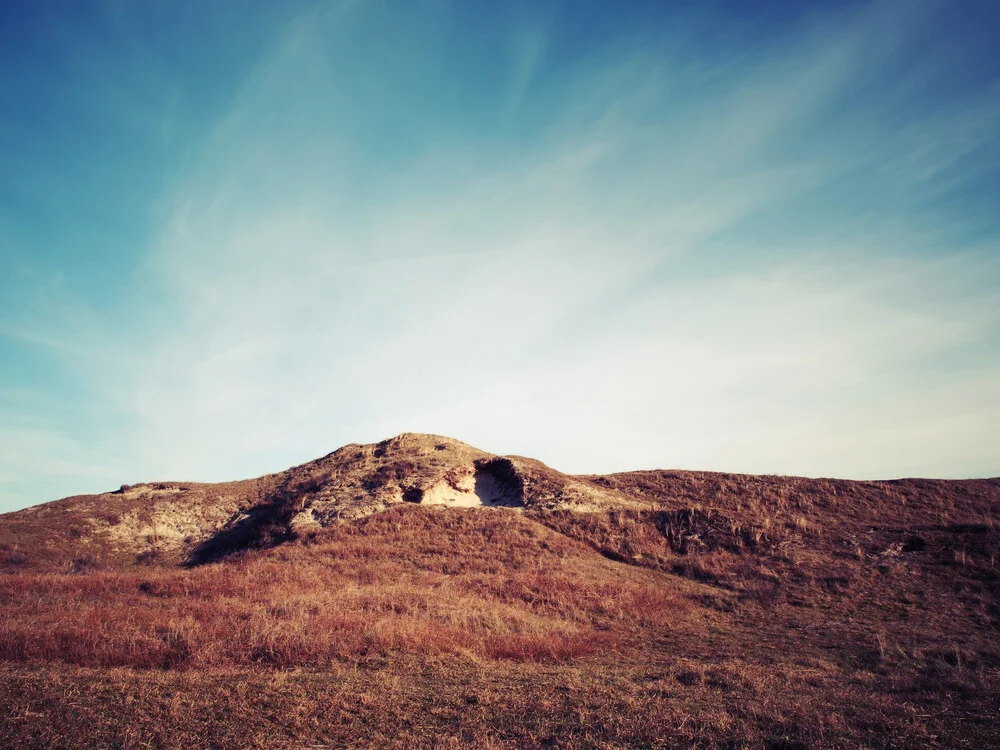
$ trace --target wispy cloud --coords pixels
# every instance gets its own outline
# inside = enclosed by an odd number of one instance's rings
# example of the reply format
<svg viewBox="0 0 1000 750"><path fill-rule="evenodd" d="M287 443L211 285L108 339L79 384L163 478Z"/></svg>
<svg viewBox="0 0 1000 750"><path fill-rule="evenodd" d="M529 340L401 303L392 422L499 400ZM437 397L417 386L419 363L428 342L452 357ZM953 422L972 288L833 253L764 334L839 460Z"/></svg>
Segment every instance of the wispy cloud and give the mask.
<svg viewBox="0 0 1000 750"><path fill-rule="evenodd" d="M862 476L998 473L985 437L1000 403L999 228L946 200L999 164L992 133L1000 118L988 85L955 97L920 90L941 78L938 69L917 80L898 69L943 5L882 3L808 19L762 40L736 30L725 55L697 54L708 30L695 16L664 26L665 46L639 35L567 63L548 37L549 19L495 30L501 39L479 74L489 87L463 74L455 39L422 15L406 35L381 5L331 6L294 19L265 48L225 107L171 169L127 293L130 318L82 303L18 305L1 317L0 336L52 348L74 385L110 413L100 445L131 478L154 477L221 479L283 468L349 441L372 440L403 430L441 431L494 450L534 454L564 470L591 471L661 466ZM105 480L101 453L65 441L66 426L55 425L48 440L9 431L6 444L20 443L15 462L5 457L6 504L46 499L27 487L49 455L69 456L65 474ZM0 390L0 407L29 414L32 406ZM394 45L383 55L377 29ZM904 109L910 114L902 126L890 116Z"/></svg>
<svg viewBox="0 0 1000 750"><path fill-rule="evenodd" d="M543 60L546 40L544 31L538 27L526 27L514 34L510 44L513 60L512 70L509 80L505 111L505 117L509 120L517 111Z"/></svg>

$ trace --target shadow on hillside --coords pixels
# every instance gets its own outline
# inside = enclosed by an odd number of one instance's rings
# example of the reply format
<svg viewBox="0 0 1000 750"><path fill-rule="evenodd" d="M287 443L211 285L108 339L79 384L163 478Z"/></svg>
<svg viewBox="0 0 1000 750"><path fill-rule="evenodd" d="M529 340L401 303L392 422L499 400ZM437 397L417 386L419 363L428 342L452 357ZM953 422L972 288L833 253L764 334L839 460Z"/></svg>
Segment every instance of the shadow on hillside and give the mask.
<svg viewBox="0 0 1000 750"><path fill-rule="evenodd" d="M520 507L525 506L524 489L524 480L511 461L504 457L495 457L488 459L482 459L475 462L475 479L474 492L484 506Z"/></svg>
<svg viewBox="0 0 1000 750"><path fill-rule="evenodd" d="M288 523L290 514L286 503L280 500L264 504L251 509L233 524L220 531L197 546L187 560L186 565L192 567L218 561L232 555L245 550L270 548L294 539L295 535Z"/></svg>
<svg viewBox="0 0 1000 750"><path fill-rule="evenodd" d="M265 498L263 502L245 512L194 549L185 564L188 568L215 562L244 551L272 548L298 538L291 525L291 519L309 505L309 499L322 485L315 477L304 480L288 480ZM475 496L483 506L523 507L525 503L525 481L509 458L501 457L475 460ZM404 461L380 467L369 480L368 488L371 493L387 485L391 486L410 475L415 469L414 464ZM398 485L406 502L422 503L425 496L425 488Z"/></svg>

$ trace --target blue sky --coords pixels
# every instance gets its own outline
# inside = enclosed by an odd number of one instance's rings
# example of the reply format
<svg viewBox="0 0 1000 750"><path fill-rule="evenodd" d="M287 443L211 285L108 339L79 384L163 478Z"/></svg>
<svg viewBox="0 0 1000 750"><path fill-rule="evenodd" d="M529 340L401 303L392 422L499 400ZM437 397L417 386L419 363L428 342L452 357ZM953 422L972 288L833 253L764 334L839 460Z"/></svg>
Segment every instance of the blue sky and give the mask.
<svg viewBox="0 0 1000 750"><path fill-rule="evenodd" d="M960 477L1000 475L1000 9L988 2L475 3L443 0L277 3L4 2L0 17L0 511L147 479L223 480L263 474L322 455L347 442L370 442L404 431L442 432L491 451L531 455L571 473L669 467L873 478L911 475Z"/></svg>

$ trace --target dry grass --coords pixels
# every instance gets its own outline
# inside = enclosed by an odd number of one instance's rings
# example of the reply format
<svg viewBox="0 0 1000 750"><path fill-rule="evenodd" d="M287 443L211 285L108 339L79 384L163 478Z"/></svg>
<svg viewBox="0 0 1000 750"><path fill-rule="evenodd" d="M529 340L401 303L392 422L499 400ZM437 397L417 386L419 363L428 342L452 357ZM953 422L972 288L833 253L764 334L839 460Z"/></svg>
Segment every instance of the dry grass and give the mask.
<svg viewBox="0 0 1000 750"><path fill-rule="evenodd" d="M315 667L398 652L471 655L488 658L553 662L613 647L615 626L625 621L666 622L690 606L681 598L631 570L618 571L603 561L579 560L586 549L510 512L465 513L400 507L355 525L346 525L311 538L307 544L247 554L225 563L190 568L154 567L91 571L84 574L46 573L8 573L0 578L4 618L0 626L0 660L35 663L54 662L93 667L186 667L269 665L276 668Z"/></svg>
<svg viewBox="0 0 1000 750"><path fill-rule="evenodd" d="M228 486L141 485L107 498L82 498L3 519L0 535L0 747L176 748L429 747L539 748L724 747L991 747L1000 743L995 717L1000 703L1000 480L853 482L681 472L646 472L565 479L526 458L510 464L523 473L526 510L429 508L408 504L311 532L292 532L285 516L379 473L373 492L386 494L391 482L449 477L452 443L427 446L412 436L399 444L431 452L426 464L400 470L411 453L395 454L392 440L374 447L351 446L297 471ZM93 530L115 522L161 535L156 522L166 506L196 514L208 497L233 519L257 509L261 516L246 535L218 536L229 546L209 564L195 564L164 543L124 554ZM629 502L581 514L560 504L560 492L586 499L586 487ZM479 459L463 446L457 455Z"/></svg>

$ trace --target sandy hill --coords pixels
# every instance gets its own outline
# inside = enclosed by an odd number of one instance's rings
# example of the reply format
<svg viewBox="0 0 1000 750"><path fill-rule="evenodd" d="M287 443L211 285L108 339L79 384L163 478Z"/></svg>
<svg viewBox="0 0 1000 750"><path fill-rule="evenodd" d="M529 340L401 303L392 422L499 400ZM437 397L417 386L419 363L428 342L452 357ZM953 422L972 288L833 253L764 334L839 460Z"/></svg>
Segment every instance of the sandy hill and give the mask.
<svg viewBox="0 0 1000 750"><path fill-rule="evenodd" d="M123 563L142 555L174 560L205 561L243 549L272 546L345 520L356 520L405 502L426 506L570 509L584 510L636 506L636 499L589 477L570 477L529 458L496 456L450 438L423 434L405 434L371 445L350 444L307 464L255 479L213 484L169 481L141 483L98 495L76 496L0 516L0 544L15 545L38 562L81 558Z"/></svg>
<svg viewBox="0 0 1000 750"><path fill-rule="evenodd" d="M910 527L930 533L944 529L977 528L994 519L1000 497L1000 479L954 481L913 479L873 482L679 471L641 471L602 476L569 476L527 457L494 455L445 436L407 433L371 445L350 444L307 464L255 479L214 484L168 481L137 484L102 494L71 497L0 516L0 551L30 564L119 563L150 559L194 563L210 561L244 549L265 548L306 536L342 521L354 521L402 504L467 508L508 508L543 518L550 524L592 527L599 516L616 510L661 527L658 535L680 545L683 536L700 544L741 544L820 529L839 530L850 537L879 535L891 544ZM606 534L591 539L608 553L635 557L625 539ZM593 516L566 521L574 512ZM673 512L675 532L664 512Z"/></svg>
<svg viewBox="0 0 1000 750"><path fill-rule="evenodd" d="M373 445L349 445L307 464L255 479L215 484L163 481L62 500L0 516L0 730L0 747L379 747L604 748L729 747L994 747L1000 745L1000 479L854 481L665 470L569 477L530 458L495 455L443 436L405 434Z"/></svg>

